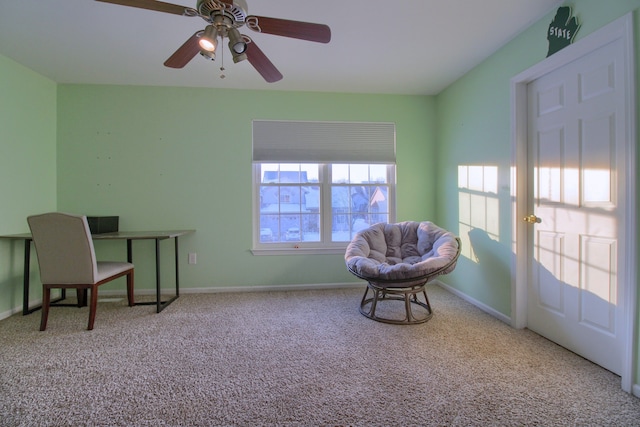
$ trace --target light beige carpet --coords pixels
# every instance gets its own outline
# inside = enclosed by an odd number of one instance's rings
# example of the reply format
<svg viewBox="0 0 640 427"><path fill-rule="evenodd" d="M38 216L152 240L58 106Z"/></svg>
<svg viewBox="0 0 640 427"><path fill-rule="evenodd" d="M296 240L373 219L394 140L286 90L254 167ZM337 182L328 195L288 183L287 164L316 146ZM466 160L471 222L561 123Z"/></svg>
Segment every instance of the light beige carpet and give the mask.
<svg viewBox="0 0 640 427"><path fill-rule="evenodd" d="M427 324L399 327L375 322L358 313L361 289L224 294L184 295L158 315L151 306L126 307L125 301L99 303L94 331L86 331L87 308L52 308L47 331L38 332L39 312L29 316L15 315L0 322L0 425L6 426L495 426L640 426L640 399L620 391L620 378L528 331L513 329L436 286L427 287L435 313Z"/></svg>

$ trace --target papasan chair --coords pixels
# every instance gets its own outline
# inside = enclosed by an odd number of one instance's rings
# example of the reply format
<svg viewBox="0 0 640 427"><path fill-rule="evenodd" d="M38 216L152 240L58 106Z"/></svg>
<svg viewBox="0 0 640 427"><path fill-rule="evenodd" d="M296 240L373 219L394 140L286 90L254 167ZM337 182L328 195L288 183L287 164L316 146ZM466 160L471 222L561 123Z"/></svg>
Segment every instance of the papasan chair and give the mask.
<svg viewBox="0 0 640 427"><path fill-rule="evenodd" d="M427 322L432 316L433 312L425 288L428 283L437 276L449 273L454 270L461 248L461 240L452 233L428 221L420 222L409 221L397 223L378 223L356 233L346 250L345 261L350 273L369 282L360 304L360 312L366 317L381 322L395 324L417 324Z"/></svg>

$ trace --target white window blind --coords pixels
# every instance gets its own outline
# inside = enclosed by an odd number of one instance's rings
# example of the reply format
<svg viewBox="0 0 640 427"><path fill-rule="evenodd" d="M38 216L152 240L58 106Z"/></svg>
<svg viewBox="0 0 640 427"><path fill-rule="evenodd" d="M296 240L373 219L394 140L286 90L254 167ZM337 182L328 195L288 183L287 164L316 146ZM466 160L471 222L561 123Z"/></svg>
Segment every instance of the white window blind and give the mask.
<svg viewBox="0 0 640 427"><path fill-rule="evenodd" d="M253 120L253 162L303 162L326 163L337 162L360 163L395 163L395 124L382 122L325 122L291 121Z"/></svg>

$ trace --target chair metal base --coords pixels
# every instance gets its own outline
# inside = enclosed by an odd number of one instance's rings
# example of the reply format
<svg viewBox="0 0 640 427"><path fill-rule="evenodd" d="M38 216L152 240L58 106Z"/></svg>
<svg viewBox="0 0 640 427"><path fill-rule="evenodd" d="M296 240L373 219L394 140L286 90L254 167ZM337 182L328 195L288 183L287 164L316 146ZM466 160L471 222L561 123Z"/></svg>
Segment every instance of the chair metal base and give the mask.
<svg viewBox="0 0 640 427"><path fill-rule="evenodd" d="M431 319L433 312L425 289L427 281L423 283L415 284L403 287L381 286L373 282L369 282L362 299L360 306L360 313L373 320L385 323L405 325L414 324L420 324L426 322ZM393 312L387 307L391 301L399 301L404 303L404 318L394 318L386 315L387 311L391 314L398 314L398 309ZM368 297L369 291L372 291L372 296ZM414 312L413 308L418 308L418 312ZM379 311L383 311L382 315Z"/></svg>

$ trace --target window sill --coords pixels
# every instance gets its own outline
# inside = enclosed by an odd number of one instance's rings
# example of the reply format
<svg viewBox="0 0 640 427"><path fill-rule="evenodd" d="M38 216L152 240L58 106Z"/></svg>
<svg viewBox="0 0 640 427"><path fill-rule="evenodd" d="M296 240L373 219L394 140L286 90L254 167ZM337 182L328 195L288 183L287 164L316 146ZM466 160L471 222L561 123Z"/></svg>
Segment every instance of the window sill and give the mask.
<svg viewBox="0 0 640 427"><path fill-rule="evenodd" d="M251 249L252 254L256 256L281 255L306 255L329 254L339 254L344 255L346 249L346 245L345 248L273 248L269 248Z"/></svg>

